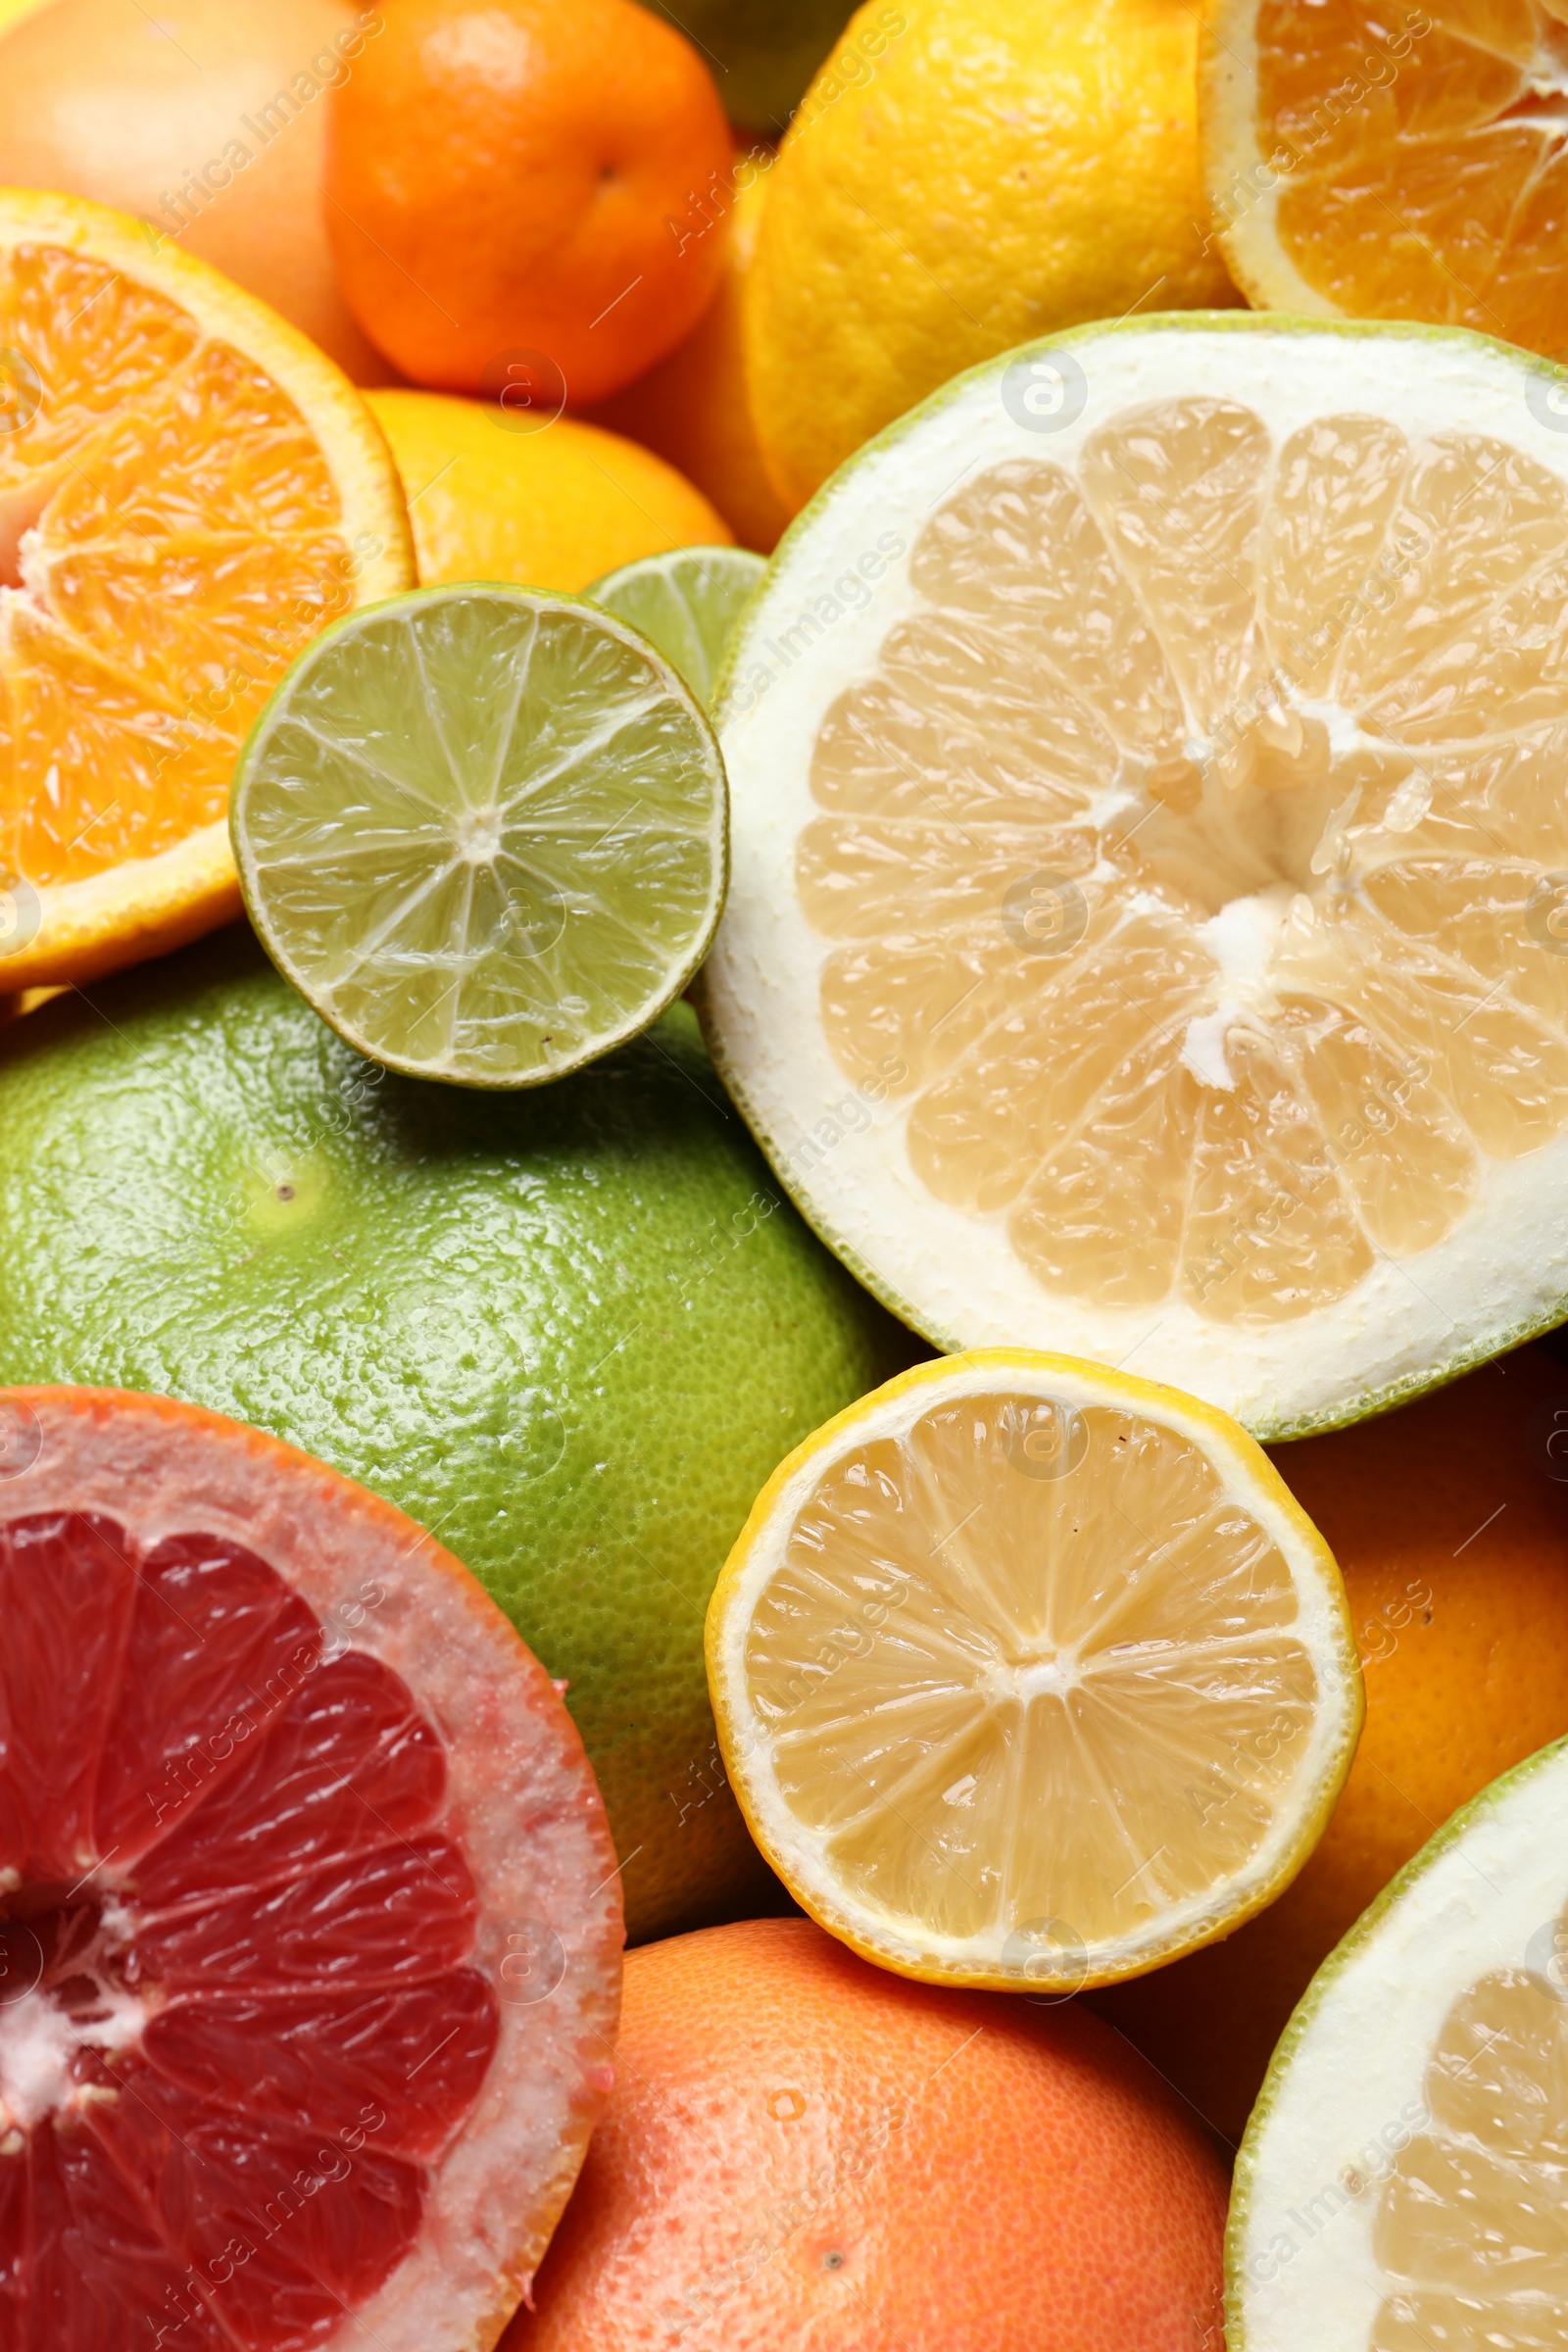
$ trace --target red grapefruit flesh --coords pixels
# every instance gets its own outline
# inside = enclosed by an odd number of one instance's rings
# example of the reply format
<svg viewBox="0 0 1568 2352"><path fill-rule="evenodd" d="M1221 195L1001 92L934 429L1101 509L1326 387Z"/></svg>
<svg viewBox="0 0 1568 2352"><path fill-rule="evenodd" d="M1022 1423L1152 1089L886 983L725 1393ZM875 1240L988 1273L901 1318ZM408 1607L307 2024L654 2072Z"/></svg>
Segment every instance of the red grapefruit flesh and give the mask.
<svg viewBox="0 0 1568 2352"><path fill-rule="evenodd" d="M615 1859L591 1767L552 1682L468 1572L400 1512L290 1447L213 1414L159 1398L73 1389L0 1391L0 2352L487 2352L532 2279L608 2092L619 1996L621 1917Z"/></svg>

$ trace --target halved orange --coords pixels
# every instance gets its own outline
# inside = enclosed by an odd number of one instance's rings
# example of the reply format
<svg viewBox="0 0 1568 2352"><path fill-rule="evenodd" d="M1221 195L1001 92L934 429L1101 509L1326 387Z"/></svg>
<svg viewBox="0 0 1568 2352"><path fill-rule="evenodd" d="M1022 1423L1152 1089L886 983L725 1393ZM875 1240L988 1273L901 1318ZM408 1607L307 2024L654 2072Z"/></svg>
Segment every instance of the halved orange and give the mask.
<svg viewBox="0 0 1568 2352"><path fill-rule="evenodd" d="M608 2092L620 1984L620 1886L601 1797L575 1729L548 1676L468 1572L395 1508L273 1438L163 1397L58 1387L0 1391L0 2344L75 2352L135 2345L171 2352L486 2352L529 2286Z"/></svg>
<svg viewBox="0 0 1568 2352"><path fill-rule="evenodd" d="M84 979L172 947L239 911L224 815L233 759L254 714L297 652L334 615L412 584L412 558L402 492L377 425L345 376L295 329L207 266L148 237L136 221L77 198L0 189L0 990Z"/></svg>
<svg viewBox="0 0 1568 2352"><path fill-rule="evenodd" d="M1568 24L1551 0L1446 0L1381 8L1369 0L1209 0L1200 70L1202 163L1215 225L1231 273L1255 307L1311 315L1408 319L1466 326L1558 358L1568 342L1568 269L1561 230L1568 190Z"/></svg>

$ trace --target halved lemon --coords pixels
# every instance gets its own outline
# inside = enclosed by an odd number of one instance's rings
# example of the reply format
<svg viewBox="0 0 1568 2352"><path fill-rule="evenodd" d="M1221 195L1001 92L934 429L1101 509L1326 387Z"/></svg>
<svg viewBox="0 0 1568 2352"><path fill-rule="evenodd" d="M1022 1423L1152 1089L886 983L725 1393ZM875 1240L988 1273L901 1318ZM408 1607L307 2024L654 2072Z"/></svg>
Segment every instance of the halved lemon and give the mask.
<svg viewBox="0 0 1568 2352"><path fill-rule="evenodd" d="M1271 1437L1336 1424L1419 1389L1562 1316L1568 1290L1568 420L1525 355L1457 331L1302 323L1230 314L1096 327L1011 355L957 380L850 463L792 528L739 628L717 712L732 793L732 889L704 986L712 1049L781 1176L824 1236L892 1306L942 1346L1049 1345L1176 1381Z"/></svg>
<svg viewBox="0 0 1568 2352"><path fill-rule="evenodd" d="M1283 1889L1320 1837L1348 1768L1362 1719L1362 1681L1334 1558L1260 1449L1226 1416L1175 1392L1063 1357L997 1349L917 1366L829 1422L787 1459L763 1490L717 1582L706 1622L710 1687L729 1781L764 1854L805 1909L865 1958L928 1981L1065 1992L1138 1974L1227 1933Z"/></svg>
<svg viewBox="0 0 1568 2352"><path fill-rule="evenodd" d="M1456 1813L1390 1886L1317 1974L1281 2042L1239 2154L1229 2228L1226 2343L1235 2352L1557 2352L1568 2339L1568 2233L1563 2203L1568 2153L1568 1850L1561 1830L1568 1799L1568 1741L1544 1749Z"/></svg>
<svg viewBox="0 0 1568 2352"><path fill-rule="evenodd" d="M1231 272L1254 306L1309 315L1416 319L1467 326L1561 358L1568 341L1568 270L1561 232L1568 170L1562 135L1568 99L1568 26L1549 0L1499 0L1482 9L1444 0L1387 8L1356 0L1209 0L1199 70L1203 169L1215 230Z"/></svg>
<svg viewBox="0 0 1568 2352"><path fill-rule="evenodd" d="M334 614L388 594L413 579L407 521L397 478L374 419L340 370L268 308L124 216L72 197L0 190L0 990L85 979L176 945L240 910L224 817L234 755L254 714L297 652Z"/></svg>

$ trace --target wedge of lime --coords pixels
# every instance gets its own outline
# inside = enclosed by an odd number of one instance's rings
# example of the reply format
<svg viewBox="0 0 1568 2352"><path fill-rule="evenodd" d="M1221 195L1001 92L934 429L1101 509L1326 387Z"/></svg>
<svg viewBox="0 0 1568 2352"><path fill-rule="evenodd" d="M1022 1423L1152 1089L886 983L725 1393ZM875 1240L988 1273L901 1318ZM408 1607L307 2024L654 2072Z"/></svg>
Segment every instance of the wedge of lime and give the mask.
<svg viewBox="0 0 1568 2352"><path fill-rule="evenodd" d="M726 878L726 793L722 760L706 717L675 667L622 620L579 600L495 583L420 589L343 619L317 639L285 675L255 725L235 771L230 827L245 905L275 963L340 1036L376 1061L412 1074L492 1089L541 1084L582 1065L647 1026L680 992L704 956L721 911Z"/></svg>
<svg viewBox="0 0 1568 2352"><path fill-rule="evenodd" d="M695 546L639 559L601 577L584 594L641 631L666 657L705 707L709 708L728 645L740 616L767 566L764 558L751 551L727 546Z"/></svg>

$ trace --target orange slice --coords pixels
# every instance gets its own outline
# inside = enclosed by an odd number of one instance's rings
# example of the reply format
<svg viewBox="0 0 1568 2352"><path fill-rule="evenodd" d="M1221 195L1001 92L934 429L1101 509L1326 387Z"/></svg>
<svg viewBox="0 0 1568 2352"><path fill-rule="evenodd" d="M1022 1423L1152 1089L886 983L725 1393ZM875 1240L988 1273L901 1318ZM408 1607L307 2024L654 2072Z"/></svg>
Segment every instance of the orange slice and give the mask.
<svg viewBox="0 0 1568 2352"><path fill-rule="evenodd" d="M408 585L414 575L402 494L376 424L345 377L298 332L211 269L148 238L134 220L78 199L0 190L0 989L83 979L172 947L239 911L224 816L233 759L253 716L293 658L331 616Z"/></svg>
<svg viewBox="0 0 1568 2352"><path fill-rule="evenodd" d="M1310 315L1413 319L1467 326L1556 357L1568 342L1568 266L1561 230L1568 186L1568 28L1560 10L1532 0L1441 0L1381 10L1368 0L1210 0L1200 73L1203 166L1213 219L1230 270L1254 306Z"/></svg>
<svg viewBox="0 0 1568 2352"><path fill-rule="evenodd" d="M1028 1345L1084 1354L1187 1388L1274 1437L1351 1419L1561 1317L1568 1295L1568 820L1560 778L1568 752L1568 439L1527 356L1453 330L1290 322L1228 314L1094 328L976 369L859 455L796 524L741 622L716 712L731 790L732 887L703 988L714 1053L784 1179L822 1233L902 1316L947 1347Z"/></svg>
<svg viewBox="0 0 1568 2352"><path fill-rule="evenodd" d="M159 1397L55 1387L0 1395L0 2343L74 2352L136 2345L172 2352L486 2352L528 2288L608 2094L620 1982L621 1902L614 1855L593 1772L556 1688L474 1578L400 1511L291 1447L207 1411Z"/></svg>

